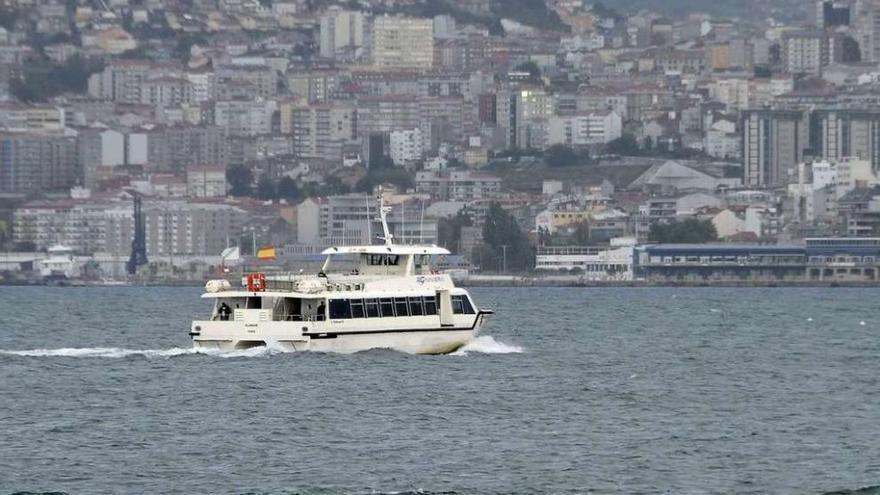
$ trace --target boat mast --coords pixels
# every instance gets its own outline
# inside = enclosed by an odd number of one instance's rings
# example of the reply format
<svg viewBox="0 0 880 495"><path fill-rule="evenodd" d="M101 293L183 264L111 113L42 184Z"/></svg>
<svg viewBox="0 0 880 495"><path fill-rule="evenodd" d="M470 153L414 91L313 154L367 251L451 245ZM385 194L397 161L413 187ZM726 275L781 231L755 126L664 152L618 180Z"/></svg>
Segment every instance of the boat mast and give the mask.
<svg viewBox="0 0 880 495"><path fill-rule="evenodd" d="M392 245L393 236L390 232L387 221L387 214L391 211L392 207L385 207L384 202L383 191L381 186L379 186L377 198L379 214L383 231L383 235L378 238L383 240L385 245L388 246Z"/></svg>

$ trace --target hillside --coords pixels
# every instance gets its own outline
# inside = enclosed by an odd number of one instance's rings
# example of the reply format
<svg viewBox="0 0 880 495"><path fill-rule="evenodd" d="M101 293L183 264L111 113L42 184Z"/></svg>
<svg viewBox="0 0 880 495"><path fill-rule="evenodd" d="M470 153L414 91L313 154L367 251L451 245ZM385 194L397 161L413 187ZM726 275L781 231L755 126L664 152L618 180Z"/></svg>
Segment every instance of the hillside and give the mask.
<svg viewBox="0 0 880 495"><path fill-rule="evenodd" d="M721 2L702 0L607 0L604 5L622 11L629 11L641 9L647 9L665 13L674 16L680 16L686 13L703 12L713 15L722 16L751 18L772 16L777 17L801 17L806 16L806 9L809 4L798 0L728 0Z"/></svg>

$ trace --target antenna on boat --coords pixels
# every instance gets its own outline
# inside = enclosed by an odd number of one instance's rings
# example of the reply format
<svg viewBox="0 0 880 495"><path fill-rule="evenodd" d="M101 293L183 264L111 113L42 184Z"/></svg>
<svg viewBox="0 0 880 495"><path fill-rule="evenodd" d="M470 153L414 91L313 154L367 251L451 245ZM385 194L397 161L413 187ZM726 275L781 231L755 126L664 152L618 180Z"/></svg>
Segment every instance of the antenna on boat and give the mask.
<svg viewBox="0 0 880 495"><path fill-rule="evenodd" d="M383 189L379 185L377 198L380 218L383 231L383 235L377 237L383 240L385 245L388 246L392 245L393 236L390 232L387 221L387 214L391 211L392 207L386 207L384 204Z"/></svg>
<svg viewBox="0 0 880 495"><path fill-rule="evenodd" d="M419 244L423 244L423 239L424 217L424 209L425 211L424 199L422 199L421 202L421 212L419 226Z"/></svg>
<svg viewBox="0 0 880 495"><path fill-rule="evenodd" d="M369 200L369 195L365 194L366 209L367 223L368 234L367 239L368 244L372 244L372 224L373 218L369 214L370 207Z"/></svg>

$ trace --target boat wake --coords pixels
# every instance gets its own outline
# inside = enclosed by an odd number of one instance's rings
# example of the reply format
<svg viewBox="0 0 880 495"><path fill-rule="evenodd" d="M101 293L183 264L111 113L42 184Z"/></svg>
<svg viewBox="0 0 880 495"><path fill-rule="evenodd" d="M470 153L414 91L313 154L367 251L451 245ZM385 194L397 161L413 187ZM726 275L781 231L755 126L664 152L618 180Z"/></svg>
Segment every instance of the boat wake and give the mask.
<svg viewBox="0 0 880 495"><path fill-rule="evenodd" d="M244 358L263 357L292 352L279 345L273 345L261 346L242 350L226 351L203 349L185 348L181 347L164 349L132 349L109 347L14 350L0 349L0 356L78 358L105 358L116 359L132 357L141 357L149 359L173 358L178 356L195 355L204 355L222 358ZM492 336L480 336L450 355L465 356L469 353L497 354L521 353L525 350L521 347L496 341Z"/></svg>
<svg viewBox="0 0 880 495"><path fill-rule="evenodd" d="M149 358L170 358L178 356L199 354L224 358L247 357L262 357L286 352L283 348L272 346L267 347L261 346L244 350L226 351L187 348L147 349L142 350L118 348L69 348L47 349L17 350L0 350L0 355L5 355L25 357L61 357L84 358L124 358L134 356Z"/></svg>
<svg viewBox="0 0 880 495"><path fill-rule="evenodd" d="M476 337L476 338L450 355L457 356L465 356L472 352L487 354L500 354L523 353L524 349L522 347L497 341L492 336L486 335Z"/></svg>

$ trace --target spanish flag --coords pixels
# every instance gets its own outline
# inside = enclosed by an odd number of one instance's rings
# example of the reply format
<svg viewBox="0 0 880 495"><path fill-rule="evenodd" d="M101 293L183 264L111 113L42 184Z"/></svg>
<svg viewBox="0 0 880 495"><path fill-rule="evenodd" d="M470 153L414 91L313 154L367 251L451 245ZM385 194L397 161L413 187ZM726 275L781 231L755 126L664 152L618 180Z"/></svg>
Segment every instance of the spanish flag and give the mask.
<svg viewBox="0 0 880 495"><path fill-rule="evenodd" d="M268 247L263 247L258 250L257 255L258 260L276 260L276 250L274 246L266 246Z"/></svg>

